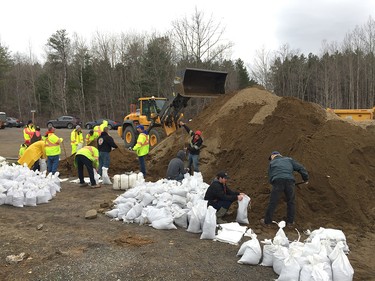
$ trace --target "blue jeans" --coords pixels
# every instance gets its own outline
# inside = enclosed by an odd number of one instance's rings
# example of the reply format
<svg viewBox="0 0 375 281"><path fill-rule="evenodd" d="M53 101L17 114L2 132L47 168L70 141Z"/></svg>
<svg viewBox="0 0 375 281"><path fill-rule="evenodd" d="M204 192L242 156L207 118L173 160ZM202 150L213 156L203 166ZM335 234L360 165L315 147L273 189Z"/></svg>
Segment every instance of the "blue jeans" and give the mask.
<svg viewBox="0 0 375 281"><path fill-rule="evenodd" d="M268 224L272 223L272 217L277 205L281 193L284 193L286 197L287 209L287 223L293 223L295 215L295 181L293 180L281 179L277 179L272 182L272 191L271 191L269 204L265 216L265 223Z"/></svg>
<svg viewBox="0 0 375 281"><path fill-rule="evenodd" d="M102 175L102 167L104 167L109 168L110 162L110 152L101 152L100 150L99 155L99 166L98 173L101 177Z"/></svg>
<svg viewBox="0 0 375 281"><path fill-rule="evenodd" d="M199 156L198 154L194 155L190 153L189 154L189 159L188 166L190 170L190 171L199 172ZM193 164L193 169L191 169L191 167Z"/></svg>
<svg viewBox="0 0 375 281"><path fill-rule="evenodd" d="M56 170L57 171L59 163L59 155L54 155L56 156L48 156L47 161L47 172L50 173L55 174Z"/></svg>
<svg viewBox="0 0 375 281"><path fill-rule="evenodd" d="M138 156L140 166L140 170L143 174L144 178L146 177L146 171L145 160L145 156Z"/></svg>

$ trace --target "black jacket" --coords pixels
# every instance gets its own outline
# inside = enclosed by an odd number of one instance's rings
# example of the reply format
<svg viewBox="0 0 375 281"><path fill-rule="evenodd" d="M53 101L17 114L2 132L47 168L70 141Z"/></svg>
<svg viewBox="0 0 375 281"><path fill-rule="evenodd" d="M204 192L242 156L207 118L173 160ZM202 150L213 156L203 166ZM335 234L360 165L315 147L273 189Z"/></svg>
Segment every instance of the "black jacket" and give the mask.
<svg viewBox="0 0 375 281"><path fill-rule="evenodd" d="M107 134L109 133L103 132L102 132L100 137L97 139L98 147L99 152L111 152L112 147L114 148L118 148L118 147L115 143L112 137Z"/></svg>
<svg viewBox="0 0 375 281"><path fill-rule="evenodd" d="M237 196L241 193L232 190L220 183L218 179L214 179L210 186L208 188L205 195L204 200L208 200L208 205L213 205L213 202L222 201L229 201L233 202L237 200Z"/></svg>
<svg viewBox="0 0 375 281"><path fill-rule="evenodd" d="M304 167L299 163L293 159L289 157L285 157L280 155L281 156L277 156L272 160L270 161L269 168L269 181L271 184L274 180L278 179L295 180L293 173L295 171L297 171L301 176L304 181L308 181L309 177L308 173Z"/></svg>
<svg viewBox="0 0 375 281"><path fill-rule="evenodd" d="M194 131L190 130L190 129L186 124L182 126L185 128L185 129L189 134L192 137L189 143L188 151L192 154L195 155L199 154L200 150L201 147L203 143L203 140L200 136L196 141L194 138L195 134Z"/></svg>

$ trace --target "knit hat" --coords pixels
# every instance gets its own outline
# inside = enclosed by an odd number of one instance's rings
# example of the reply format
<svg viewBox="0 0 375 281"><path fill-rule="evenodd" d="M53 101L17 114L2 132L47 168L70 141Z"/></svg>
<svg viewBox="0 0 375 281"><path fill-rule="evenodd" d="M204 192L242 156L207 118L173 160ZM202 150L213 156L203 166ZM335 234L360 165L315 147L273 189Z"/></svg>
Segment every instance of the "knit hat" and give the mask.
<svg viewBox="0 0 375 281"><path fill-rule="evenodd" d="M201 136L202 132L198 130L195 132L195 135Z"/></svg>
<svg viewBox="0 0 375 281"><path fill-rule="evenodd" d="M269 160L271 160L271 156L274 155L281 155L280 152L276 151L273 151L269 157Z"/></svg>
<svg viewBox="0 0 375 281"><path fill-rule="evenodd" d="M77 130L81 128L78 124L76 127L76 131Z"/></svg>
<svg viewBox="0 0 375 281"><path fill-rule="evenodd" d="M27 125L33 124L33 121L31 120L30 119L27 123Z"/></svg>
<svg viewBox="0 0 375 281"><path fill-rule="evenodd" d="M137 124L136 129L141 129L143 131L144 130L144 126L142 125L138 125Z"/></svg>

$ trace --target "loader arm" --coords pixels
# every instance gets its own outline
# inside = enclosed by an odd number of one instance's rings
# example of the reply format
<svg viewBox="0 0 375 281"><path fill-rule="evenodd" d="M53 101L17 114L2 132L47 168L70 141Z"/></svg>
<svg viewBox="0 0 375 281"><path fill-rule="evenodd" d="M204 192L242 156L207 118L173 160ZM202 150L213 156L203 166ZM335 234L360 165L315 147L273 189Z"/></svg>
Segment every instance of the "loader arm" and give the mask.
<svg viewBox="0 0 375 281"><path fill-rule="evenodd" d="M180 78L178 76L174 81L172 97L168 99L164 106L159 113L158 117L160 117L160 123L164 128L167 135L169 135L177 129L177 125L182 116L181 112L187 105L190 98L215 98L225 94L225 84L227 73L225 72L205 70L200 69L186 68ZM157 117L155 117L150 124L149 131L157 124Z"/></svg>

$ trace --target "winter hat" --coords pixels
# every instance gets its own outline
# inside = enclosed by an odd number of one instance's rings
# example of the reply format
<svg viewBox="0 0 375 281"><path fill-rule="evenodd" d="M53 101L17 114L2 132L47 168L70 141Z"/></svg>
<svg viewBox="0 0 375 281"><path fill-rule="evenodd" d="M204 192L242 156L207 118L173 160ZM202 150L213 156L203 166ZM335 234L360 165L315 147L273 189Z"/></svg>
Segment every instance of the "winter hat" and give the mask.
<svg viewBox="0 0 375 281"><path fill-rule="evenodd" d="M78 124L76 127L76 131L77 130L81 128Z"/></svg>
<svg viewBox="0 0 375 281"><path fill-rule="evenodd" d="M137 124L136 129L141 129L143 131L144 130L144 126L142 125L138 125Z"/></svg>
<svg viewBox="0 0 375 281"><path fill-rule="evenodd" d="M227 173L223 171L222 171L217 174L217 178L222 178L229 179L229 177Z"/></svg>
<svg viewBox="0 0 375 281"><path fill-rule="evenodd" d="M276 151L273 151L269 157L269 160L271 160L271 156L274 155L281 155L280 152Z"/></svg>
<svg viewBox="0 0 375 281"><path fill-rule="evenodd" d="M195 135L201 136L202 132L199 130L198 129L195 133Z"/></svg>

